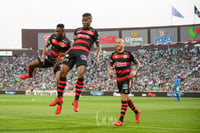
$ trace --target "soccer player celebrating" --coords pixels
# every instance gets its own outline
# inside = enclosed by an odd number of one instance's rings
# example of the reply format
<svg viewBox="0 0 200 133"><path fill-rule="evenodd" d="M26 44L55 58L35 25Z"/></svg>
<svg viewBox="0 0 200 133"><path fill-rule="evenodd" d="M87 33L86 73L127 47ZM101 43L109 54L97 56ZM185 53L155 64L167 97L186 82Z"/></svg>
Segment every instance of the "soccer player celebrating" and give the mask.
<svg viewBox="0 0 200 133"><path fill-rule="evenodd" d="M39 57L31 63L29 64L28 69L29 73L23 74L20 78L22 79L31 78L33 77L33 73L36 67L37 68L44 68L53 67L55 76L56 77L57 85L58 85L59 78L60 74L60 64L64 58L64 57L71 46L71 42L65 35L64 29L64 25L62 24L58 24L56 27L56 29L55 34L51 34L51 35L46 42L46 44L43 49L43 59L40 59ZM48 47L51 46L50 52L48 54ZM57 107L60 108L60 106Z"/></svg>
<svg viewBox="0 0 200 133"><path fill-rule="evenodd" d="M136 108L132 101L129 97L128 94L130 93L130 89L132 81L131 77L132 78L135 77L138 70L140 66L140 62L136 59L132 53L125 50L124 47L124 40L122 39L117 39L116 44L116 51L112 53L110 58L109 73L110 76L113 77L113 65L114 65L116 70L116 74L117 78L116 78L119 91L121 94L121 111L119 120L113 124L117 126L122 126L123 124L124 117L126 113L128 105L130 107L132 111L134 111L136 119L136 123L139 123L141 111L137 109ZM135 70L131 71L131 66L132 62L133 62L135 66Z"/></svg>
<svg viewBox="0 0 200 133"><path fill-rule="evenodd" d="M33 73L36 67L37 68L44 68L53 67L58 61L62 60L62 58L66 55L67 51L71 46L71 42L65 35L64 29L64 25L62 24L58 24L56 28L55 34L52 34L48 39L46 42L46 44L43 49L43 57L42 61L39 57L31 63L29 65L28 69L29 73L21 75L21 79L31 78L33 77ZM54 74L56 75L56 79L58 80L60 75L60 65L56 65L58 66L54 67ZM51 49L49 53L48 52L48 47L51 46Z"/></svg>
<svg viewBox="0 0 200 133"><path fill-rule="evenodd" d="M37 68L44 68L53 67L54 69L54 73L56 77L57 81L58 82L60 74L60 65L57 65L56 64L58 62L63 59L67 52L71 46L71 42L65 35L64 29L64 25L62 24L58 24L56 28L55 34L51 34L51 35L46 42L46 44L43 49L43 59L40 59L39 57L31 63L29 64L28 69L29 73L23 74L20 78L22 79L31 78L33 77L33 73L36 67ZM48 52L48 47L51 46L51 49L49 53ZM55 64L57 66L55 68Z"/></svg>
<svg viewBox="0 0 200 133"><path fill-rule="evenodd" d="M77 112L79 111L78 105L79 103L79 99L81 92L82 89L84 85L84 75L86 70L87 62L87 56L89 53L90 49L94 43L96 43L97 49L97 53L95 59L99 64L99 56L101 49L99 41L99 36L97 30L96 30L91 27L90 27L92 20L92 15L89 13L84 13L82 16L82 23L83 27L79 28L77 28L74 32L74 43L72 47L70 49L68 53L64 58L61 70L59 84L57 88L58 95L57 96L53 102L48 105L52 106L56 106L54 105L59 104L61 105L63 102L63 93L67 82L66 80L66 76L71 69L72 69L74 65L76 65L78 77L76 84L76 89L75 98L72 103L74 111ZM57 108L56 113L57 114L61 113L61 108Z"/></svg>

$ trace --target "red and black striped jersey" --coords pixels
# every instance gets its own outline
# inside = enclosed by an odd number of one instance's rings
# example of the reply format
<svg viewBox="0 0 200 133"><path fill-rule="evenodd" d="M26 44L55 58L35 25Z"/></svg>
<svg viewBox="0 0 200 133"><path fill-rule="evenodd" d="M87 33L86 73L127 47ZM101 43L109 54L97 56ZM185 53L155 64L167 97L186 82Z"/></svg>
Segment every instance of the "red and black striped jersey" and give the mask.
<svg viewBox="0 0 200 133"><path fill-rule="evenodd" d="M79 28L77 28L74 32L74 43L72 47L71 46L70 50L76 50L77 52L80 51L82 52L83 51L87 53L88 56L90 49L94 43L98 43L99 41L99 36L97 30L96 30L91 27L88 29L83 29L83 27Z"/></svg>
<svg viewBox="0 0 200 133"><path fill-rule="evenodd" d="M110 65L114 65L115 67L117 78L118 83L119 81L123 81L130 78L129 75L131 71L131 65L133 62L134 64L136 59L135 57L132 53L128 51L124 51L123 53L119 53L116 51L112 53L110 57Z"/></svg>
<svg viewBox="0 0 200 133"><path fill-rule="evenodd" d="M71 41L66 37L61 38L63 39L57 39L57 38L55 34L52 34L48 39L48 45L51 45L51 49L49 55L53 57L57 57L61 55L61 53L65 53L71 46Z"/></svg>

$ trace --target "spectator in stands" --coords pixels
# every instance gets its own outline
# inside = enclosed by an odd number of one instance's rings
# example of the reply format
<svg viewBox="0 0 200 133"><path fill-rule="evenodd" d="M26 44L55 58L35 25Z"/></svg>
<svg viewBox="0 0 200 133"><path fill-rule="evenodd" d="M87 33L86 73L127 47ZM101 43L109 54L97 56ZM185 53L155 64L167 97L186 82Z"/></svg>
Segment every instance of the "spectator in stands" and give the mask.
<svg viewBox="0 0 200 133"><path fill-rule="evenodd" d="M137 78L133 78L135 83L132 87L133 91L155 91L153 81L161 85L157 91L164 91L168 92L172 90L173 79L173 75L177 73L186 74L189 76L183 81L185 82L180 83L181 91L188 92L193 92L200 91L200 70L199 72L200 64L200 58L198 50L198 47L194 47L189 49L189 53L190 59L183 58L185 54L182 48L172 48L172 55L166 50L160 50L146 49L134 51L134 53L141 63L141 68L137 75ZM3 85L2 90L24 90L28 87L30 83L32 84L34 89L41 89L43 85L51 89L52 90L56 88L56 82L54 78L53 68L38 68L37 72L33 78L29 78L25 80L20 80L20 74L27 72L27 65L37 58L34 56L30 56L26 54L22 54L22 55L10 57L0 57L0 81ZM104 84L109 78L108 72L107 68L108 56L105 57L101 52L100 57L100 65L97 65L94 60L95 54L91 53L89 56L88 65L86 73L86 81L87 83L83 89L86 91L90 91L91 85L96 84L97 81L94 79L101 77L100 84ZM76 82L76 69L72 69L72 70L68 75L68 85L73 86ZM99 67L101 75L95 70ZM106 90L108 90L110 84L106 84ZM110 54L109 51L106 51L106 55ZM114 86L112 90L117 89ZM165 86L165 90L163 90L163 86ZM73 87L69 88L72 89Z"/></svg>

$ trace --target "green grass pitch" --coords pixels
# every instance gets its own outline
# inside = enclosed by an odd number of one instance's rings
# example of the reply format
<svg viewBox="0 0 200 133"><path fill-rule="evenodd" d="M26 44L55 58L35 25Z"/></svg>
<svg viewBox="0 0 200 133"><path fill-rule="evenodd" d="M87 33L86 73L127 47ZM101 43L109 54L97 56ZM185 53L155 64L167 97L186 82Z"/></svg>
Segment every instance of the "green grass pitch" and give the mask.
<svg viewBox="0 0 200 133"><path fill-rule="evenodd" d="M56 107L50 107L48 104L54 100L55 96L39 96L13 95L0 95L0 133L72 133L200 133L200 98L182 98L179 104L174 97L131 97L136 107L142 111L141 116L141 120L139 124L136 124L135 119L135 115L129 108L125 116L124 125L121 127L117 127L112 124L115 120L118 120L120 112L120 97L104 96L99 97L97 96L81 96L79 104L79 112L74 112L71 104L74 97L70 96L65 96L64 101L63 108L61 114L57 115L54 114Z"/></svg>

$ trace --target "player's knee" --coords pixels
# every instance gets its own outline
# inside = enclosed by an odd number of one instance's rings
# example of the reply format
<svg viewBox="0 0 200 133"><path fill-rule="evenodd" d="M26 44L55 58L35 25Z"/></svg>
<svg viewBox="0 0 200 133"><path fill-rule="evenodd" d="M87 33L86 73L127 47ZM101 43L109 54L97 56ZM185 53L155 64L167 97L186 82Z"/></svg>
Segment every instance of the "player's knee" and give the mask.
<svg viewBox="0 0 200 133"><path fill-rule="evenodd" d="M32 69L34 69L34 65L33 64L29 64L29 68Z"/></svg>
<svg viewBox="0 0 200 133"><path fill-rule="evenodd" d="M77 75L79 79L84 78L84 73L86 72L82 71L78 71L78 75Z"/></svg>
<svg viewBox="0 0 200 133"><path fill-rule="evenodd" d="M78 79L83 79L84 77L84 73L80 73L82 74L78 74Z"/></svg>
<svg viewBox="0 0 200 133"><path fill-rule="evenodd" d="M60 76L61 78L66 77L67 73L65 71L61 71L60 74Z"/></svg>
<svg viewBox="0 0 200 133"><path fill-rule="evenodd" d="M62 65L60 72L60 77L66 77L66 76L70 70L71 68L65 65Z"/></svg>
<svg viewBox="0 0 200 133"><path fill-rule="evenodd" d="M121 94L121 100L124 101L128 101L128 94Z"/></svg>

